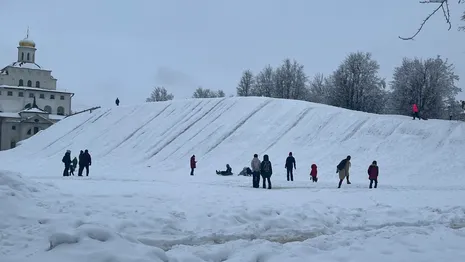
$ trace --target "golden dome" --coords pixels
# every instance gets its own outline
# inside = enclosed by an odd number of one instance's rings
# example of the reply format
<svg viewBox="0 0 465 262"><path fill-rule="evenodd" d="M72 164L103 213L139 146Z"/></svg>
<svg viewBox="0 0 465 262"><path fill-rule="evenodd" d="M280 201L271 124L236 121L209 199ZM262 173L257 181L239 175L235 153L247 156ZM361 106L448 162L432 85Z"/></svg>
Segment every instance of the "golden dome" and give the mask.
<svg viewBox="0 0 465 262"><path fill-rule="evenodd" d="M35 46L36 46L34 41L31 40L26 38L27 39L24 39L19 42L19 46L22 47L28 47L35 48Z"/></svg>

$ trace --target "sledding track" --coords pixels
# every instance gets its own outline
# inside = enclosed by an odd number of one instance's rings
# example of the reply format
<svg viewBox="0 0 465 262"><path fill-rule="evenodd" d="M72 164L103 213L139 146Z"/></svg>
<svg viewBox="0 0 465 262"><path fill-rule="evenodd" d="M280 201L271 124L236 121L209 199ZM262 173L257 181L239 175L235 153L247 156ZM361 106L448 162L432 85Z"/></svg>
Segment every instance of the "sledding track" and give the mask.
<svg viewBox="0 0 465 262"><path fill-rule="evenodd" d="M403 179L416 179L427 171L430 175L447 174L446 179L463 179L456 171L464 169L465 123L439 120L412 121L410 117L367 114L308 102L263 98L242 98L192 99L99 109L91 113L85 113L67 118L23 143L16 149L0 153L3 164L25 157L32 163L37 163L37 172L34 176L47 176L49 172L60 173L62 155L66 149L72 150L73 155L86 148L91 151L94 161L93 172L103 176L119 176L106 171L110 166L135 171L139 168L152 168L155 174L188 169L189 156L195 154L199 163L198 172L215 169L229 163L237 169L247 166L253 153L268 154L274 165L280 169L288 152L292 151L297 159L298 166L307 168L313 163L318 163L320 172L335 176L335 167L338 161L349 154L353 156L353 171L365 174L367 165L375 158L383 167L383 172L395 178L395 171L400 168L411 175ZM434 170L435 161L449 162L450 170Z"/></svg>

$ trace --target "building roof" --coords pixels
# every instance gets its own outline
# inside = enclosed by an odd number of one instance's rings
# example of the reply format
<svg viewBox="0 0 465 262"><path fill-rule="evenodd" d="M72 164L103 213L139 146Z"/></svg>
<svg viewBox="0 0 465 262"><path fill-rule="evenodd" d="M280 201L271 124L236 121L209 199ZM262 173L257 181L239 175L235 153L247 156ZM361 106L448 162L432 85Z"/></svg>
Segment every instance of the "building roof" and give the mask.
<svg viewBox="0 0 465 262"><path fill-rule="evenodd" d="M46 92L64 94L73 94L75 93L65 91L53 90L51 90L47 89L30 87L18 86L0 85L0 88L8 89L23 90L35 91Z"/></svg>
<svg viewBox="0 0 465 262"><path fill-rule="evenodd" d="M26 109L19 112L22 113L32 113L45 114L49 114L49 113L45 111L38 108L28 108L30 109Z"/></svg>
<svg viewBox="0 0 465 262"><path fill-rule="evenodd" d="M20 113L1 112L0 113L0 119L1 117L8 118L15 118L19 119L22 117L18 114ZM52 120L60 120L65 118L66 116L51 114L49 114L49 119Z"/></svg>
<svg viewBox="0 0 465 262"><path fill-rule="evenodd" d="M46 70L42 68L42 67L35 63L23 62L14 62L11 64L7 66L18 68L34 69L39 70ZM48 69L47 71L49 71Z"/></svg>
<svg viewBox="0 0 465 262"><path fill-rule="evenodd" d="M28 38L28 35L26 38L20 41L19 42L19 46L24 47L28 47L35 48L36 45L34 41Z"/></svg>

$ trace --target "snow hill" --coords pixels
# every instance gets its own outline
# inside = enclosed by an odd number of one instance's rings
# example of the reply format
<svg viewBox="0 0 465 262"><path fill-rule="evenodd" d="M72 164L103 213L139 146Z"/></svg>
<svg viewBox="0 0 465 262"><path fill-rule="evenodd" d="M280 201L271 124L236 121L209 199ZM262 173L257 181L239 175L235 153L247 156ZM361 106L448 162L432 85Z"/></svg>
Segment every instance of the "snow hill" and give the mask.
<svg viewBox="0 0 465 262"><path fill-rule="evenodd" d="M465 256L465 189L464 162L465 122L439 120L413 121L410 117L370 114L299 101L249 97L241 98L194 99L105 108L67 118L23 142L16 149L0 152L0 262L120 261L131 262L220 262L374 261L462 261ZM236 173L249 164L254 154L268 154L273 165L272 190L252 188L251 178L239 176L219 177L213 172L229 163ZM93 159L89 177L62 177L62 157L68 148L77 157L79 150L89 149ZM337 189L336 165L350 153L352 157L351 185L343 184L341 189ZM367 169L372 160L377 160L380 166L379 189L368 189ZM291 150L296 158L297 166L294 183L286 181L284 161ZM308 181L311 163L318 164L319 183ZM197 155L198 165L195 176L190 176L189 159L192 154Z"/></svg>
<svg viewBox="0 0 465 262"><path fill-rule="evenodd" d="M317 164L323 180L334 180L338 176L335 172L337 163L348 155L352 156L352 171L354 182L358 179L365 181L366 169L373 159L378 161L385 182L403 184L406 180L430 184L428 180L440 177L437 182L463 180L463 176L458 170L464 170L465 122L433 120L423 121L413 121L410 117L370 114L306 102L265 98L224 98L220 99L194 99L107 108L70 117L26 141L16 149L0 153L0 158L15 162L19 157L35 163L32 176L57 176L62 170L61 158L68 148L76 157L81 149L89 149L94 160L91 172L99 177L135 177L148 169L154 171L147 178L163 178L169 173L189 174L189 159L192 154L197 155L198 167L197 174L210 177L216 169L223 169L228 162L236 173L248 165L254 153L268 154L276 171L283 171L285 158L291 150L297 160L298 176L307 178L312 162ZM29 173L30 167L23 166L18 171ZM122 170L115 173L113 169Z"/></svg>

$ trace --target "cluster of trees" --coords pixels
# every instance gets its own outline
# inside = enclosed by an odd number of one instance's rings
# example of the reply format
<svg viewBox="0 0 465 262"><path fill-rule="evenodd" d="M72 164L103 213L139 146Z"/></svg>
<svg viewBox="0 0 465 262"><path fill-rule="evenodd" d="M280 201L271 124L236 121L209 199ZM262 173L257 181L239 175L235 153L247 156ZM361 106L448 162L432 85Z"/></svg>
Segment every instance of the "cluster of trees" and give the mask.
<svg viewBox="0 0 465 262"><path fill-rule="evenodd" d="M255 76L251 70L244 71L237 87L237 96L259 96L310 101L360 111L373 113L410 115L413 102L417 104L422 115L429 118L448 118L451 114L456 117L462 112L460 103L454 98L462 90L455 85L459 78L454 72L453 65L439 57L424 60L417 58L404 58L402 62L394 71L393 80L387 85L385 80L379 76L379 63L373 59L371 53L357 52L349 54L346 58L333 73L327 76L316 74L311 80L304 72L304 66L287 58L280 67L274 68L268 65Z"/></svg>
<svg viewBox="0 0 465 262"><path fill-rule="evenodd" d="M156 102L172 100L174 99L174 95L168 92L165 87L155 87L152 92L150 96L146 99L146 102ZM208 98L225 97L225 94L223 90L214 91L210 89L199 87L195 90L195 91L192 96L192 98Z"/></svg>

